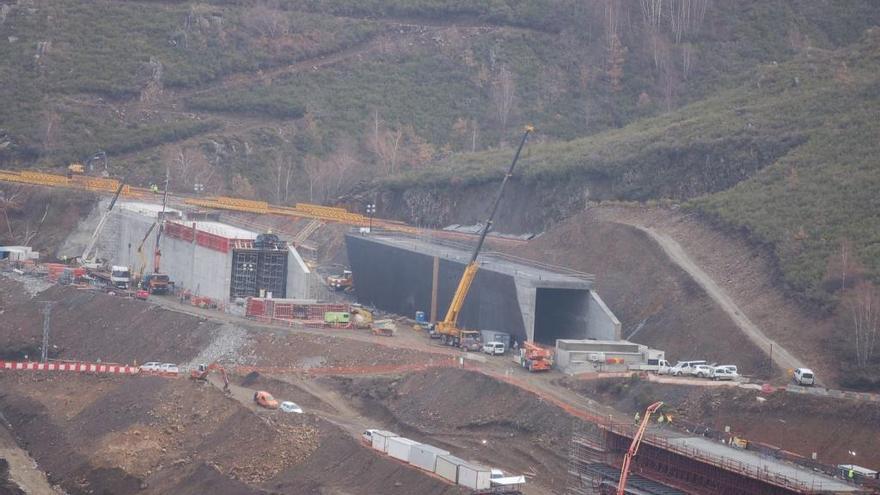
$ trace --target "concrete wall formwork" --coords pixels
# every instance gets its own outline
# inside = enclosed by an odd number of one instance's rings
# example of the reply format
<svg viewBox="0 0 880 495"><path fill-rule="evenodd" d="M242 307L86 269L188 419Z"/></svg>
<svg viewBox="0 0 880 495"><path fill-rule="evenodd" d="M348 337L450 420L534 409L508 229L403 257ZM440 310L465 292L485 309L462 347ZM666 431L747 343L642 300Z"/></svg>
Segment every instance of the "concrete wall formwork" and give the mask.
<svg viewBox="0 0 880 495"><path fill-rule="evenodd" d="M160 240L161 255L160 266L162 272L169 274L176 287L189 290L194 294L221 301L229 300L232 277L233 249L220 250L198 244L194 235L188 240L173 237L166 233ZM130 266L134 272L152 273L154 267L154 253L159 227L149 228L157 222L162 206L150 204L121 202L111 213L96 245L96 250L100 257L112 259L113 264ZM304 299L310 297L311 275L308 268L292 245L286 254L287 268L286 297ZM200 221L197 225L198 230L204 229L216 238L228 230L237 238L256 238L256 233L217 223ZM66 242L67 250L78 257L92 233L85 230L94 229L95 220L81 226L81 231ZM98 218L106 209L106 205L102 202L91 217ZM180 225L191 226L191 221L177 220ZM168 209L168 216L179 215L177 211ZM142 252L136 250L143 240ZM149 229L149 235L144 238Z"/></svg>
<svg viewBox="0 0 880 495"><path fill-rule="evenodd" d="M459 327L505 332L518 341L531 340L551 345L559 338L580 339L586 338L615 339L620 337L620 323L592 289L592 279L581 274L572 275L543 266L538 267L492 255L480 256L480 266L459 316ZM413 318L416 311L425 311L433 322L442 320L458 285L470 254L465 248L434 244L424 240L388 235L368 235L348 234L346 238L347 254L352 267L355 289L359 302ZM437 312L430 315L435 257L439 260L437 278Z"/></svg>

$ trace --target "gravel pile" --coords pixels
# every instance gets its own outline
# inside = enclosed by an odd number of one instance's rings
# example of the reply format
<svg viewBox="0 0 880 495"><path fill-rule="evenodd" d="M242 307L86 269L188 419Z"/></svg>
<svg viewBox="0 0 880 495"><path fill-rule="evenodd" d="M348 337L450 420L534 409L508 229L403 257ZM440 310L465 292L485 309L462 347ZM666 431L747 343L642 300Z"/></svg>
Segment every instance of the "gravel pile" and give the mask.
<svg viewBox="0 0 880 495"><path fill-rule="evenodd" d="M0 271L0 275L15 281L23 285L24 289L31 297L35 297L40 293L48 289L54 285L45 279L26 275L22 275L12 271L7 271Z"/></svg>
<svg viewBox="0 0 880 495"><path fill-rule="evenodd" d="M225 324L213 330L213 339L209 345L205 348L191 361L185 365L188 368L193 368L202 363L209 364L216 361L245 365L252 365L252 360L240 354L240 350L248 344L248 336L247 331L242 328L229 324Z"/></svg>

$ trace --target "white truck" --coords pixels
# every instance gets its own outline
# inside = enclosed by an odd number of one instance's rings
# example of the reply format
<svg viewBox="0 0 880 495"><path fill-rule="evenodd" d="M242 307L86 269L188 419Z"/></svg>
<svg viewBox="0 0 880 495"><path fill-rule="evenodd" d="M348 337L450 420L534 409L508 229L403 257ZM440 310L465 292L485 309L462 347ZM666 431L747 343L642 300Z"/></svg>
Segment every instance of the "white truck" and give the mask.
<svg viewBox="0 0 880 495"><path fill-rule="evenodd" d="M110 278L113 286L120 289L130 289L131 277L130 268L126 266L117 266L115 265L111 267Z"/></svg>

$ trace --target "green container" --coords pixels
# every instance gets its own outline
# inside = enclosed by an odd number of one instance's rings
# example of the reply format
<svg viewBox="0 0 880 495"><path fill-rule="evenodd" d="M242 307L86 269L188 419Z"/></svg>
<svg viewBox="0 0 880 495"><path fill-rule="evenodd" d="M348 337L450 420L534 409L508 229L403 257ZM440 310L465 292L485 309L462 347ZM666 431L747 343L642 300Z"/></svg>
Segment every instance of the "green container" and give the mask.
<svg viewBox="0 0 880 495"><path fill-rule="evenodd" d="M350 312L324 312L324 319L325 323L339 323L348 324L350 321Z"/></svg>

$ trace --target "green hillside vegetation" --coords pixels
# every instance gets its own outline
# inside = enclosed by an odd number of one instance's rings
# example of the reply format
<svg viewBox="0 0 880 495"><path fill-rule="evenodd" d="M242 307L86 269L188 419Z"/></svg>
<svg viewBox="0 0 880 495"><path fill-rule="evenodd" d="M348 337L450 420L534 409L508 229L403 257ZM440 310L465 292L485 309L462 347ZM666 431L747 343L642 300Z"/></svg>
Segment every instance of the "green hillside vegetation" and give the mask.
<svg viewBox="0 0 880 495"><path fill-rule="evenodd" d="M151 78L158 77L165 88L188 88L208 83L228 74L263 69L340 50L375 36L380 28L372 23L331 17L326 15L253 9L234 9L187 2L177 4L120 2L98 3L87 0L41 1L32 8L10 8L0 27L0 76L0 128L13 143L0 149L0 161L36 157L48 150L53 157L64 153L77 154L78 148L46 150L44 146L47 116L59 111L58 105L68 95L89 94L121 102L137 100ZM69 139L77 143L99 136L96 144L105 149L131 150L131 144L116 144L117 138L132 143L123 133L105 133L88 127L66 129L77 134ZM147 131L152 135L179 138L191 136L190 132L180 132L181 124L171 123L166 130ZM86 110L76 110L81 121L94 120L96 126L101 124ZM144 138L142 146L155 146L165 142ZM204 132L214 126L183 125ZM289 111L285 116L297 116Z"/></svg>
<svg viewBox="0 0 880 495"><path fill-rule="evenodd" d="M750 72L740 86L661 116L642 119L628 126L564 143L530 144L521 166L519 179L527 183L547 183L575 180L612 184L610 199L641 200L668 198L688 201L687 206L730 228L741 229L776 253L787 286L817 302L827 303L830 295L821 287L829 256L844 238L852 241L871 275L880 276L880 161L877 154L880 107L880 29L873 29L855 46L835 51L809 49L789 63L763 65ZM509 160L509 150L457 155L432 167L401 174L385 181L388 188L401 189L423 186L473 185L496 180Z"/></svg>

